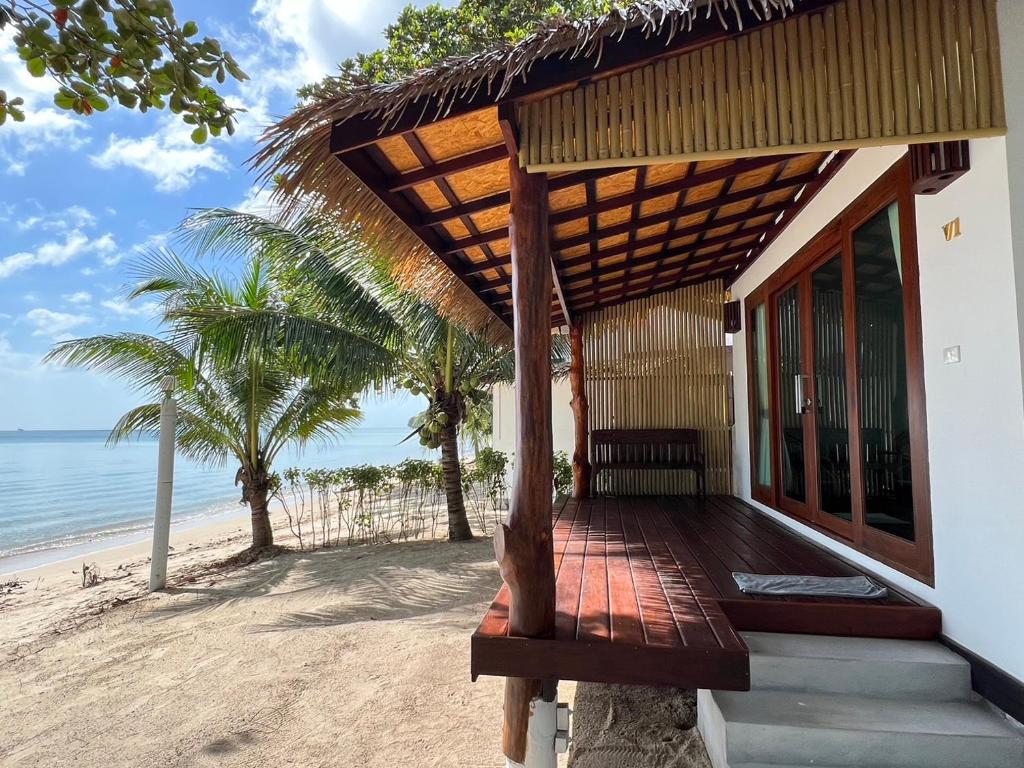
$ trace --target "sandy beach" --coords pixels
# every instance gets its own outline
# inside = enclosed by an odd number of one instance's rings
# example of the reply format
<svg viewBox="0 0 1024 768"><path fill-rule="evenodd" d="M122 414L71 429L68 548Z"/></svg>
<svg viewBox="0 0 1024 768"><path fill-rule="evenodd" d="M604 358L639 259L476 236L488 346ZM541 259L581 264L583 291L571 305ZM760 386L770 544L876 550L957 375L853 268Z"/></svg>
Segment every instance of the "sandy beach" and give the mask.
<svg viewBox="0 0 1024 768"><path fill-rule="evenodd" d="M501 751L502 679L469 680L469 638L501 583L489 537L455 545L441 539L287 552L248 565L224 564L249 543L249 521L244 515L172 531L168 591L147 594L149 542L136 542L0 578L0 699L6 703L0 738L0 766L76 766L111 768L149 766L393 766L398 765L504 767ZM562 683L559 696L578 712L573 758L562 755L558 764L586 768L628 768L653 765L707 768L691 693ZM100 583L82 589L80 571L83 560L99 569ZM279 544L296 545L286 525L274 529Z"/></svg>
<svg viewBox="0 0 1024 768"><path fill-rule="evenodd" d="M246 546L248 521L243 518L184 531L172 539L170 588L164 594L146 595L148 542L103 551L84 560L97 563L103 582L82 590L77 561L59 563L19 573L20 587L6 589L0 605L0 697L6 702L4 727L0 733L0 764L7 766L264 766L393 766L414 757L420 765L500 766L500 679L469 680L469 636L500 583L489 539L454 546L440 540L290 553L239 568L209 568ZM287 530L278 530L280 542L288 544Z"/></svg>

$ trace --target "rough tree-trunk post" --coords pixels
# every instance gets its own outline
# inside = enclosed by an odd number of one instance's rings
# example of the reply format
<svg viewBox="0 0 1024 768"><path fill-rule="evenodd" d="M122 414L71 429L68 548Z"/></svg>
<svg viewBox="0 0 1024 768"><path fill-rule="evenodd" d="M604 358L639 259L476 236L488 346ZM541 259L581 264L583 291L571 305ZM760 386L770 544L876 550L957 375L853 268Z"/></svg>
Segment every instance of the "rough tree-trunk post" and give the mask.
<svg viewBox="0 0 1024 768"><path fill-rule="evenodd" d="M517 420L516 465L507 522L495 532L495 550L501 573L510 591L509 635L525 637L553 636L555 613L555 584L552 533L552 435L551 416L550 311L552 291L551 263L548 236L548 192L546 175L523 172L514 157L510 163L511 206L510 223L515 349L515 396ZM530 726L531 709L547 713L555 695L555 686L542 680L507 678L505 694L503 747L510 764L523 764L527 758L527 734L541 733ZM530 745L530 755L547 751L554 760L553 737L551 745Z"/></svg>
<svg viewBox="0 0 1024 768"><path fill-rule="evenodd" d="M585 499L590 495L591 466L589 456L589 407L585 386L585 364L582 326L577 323L570 330L571 353L570 380L572 395L571 405L574 415L575 437L575 447L573 457L573 496L577 499Z"/></svg>

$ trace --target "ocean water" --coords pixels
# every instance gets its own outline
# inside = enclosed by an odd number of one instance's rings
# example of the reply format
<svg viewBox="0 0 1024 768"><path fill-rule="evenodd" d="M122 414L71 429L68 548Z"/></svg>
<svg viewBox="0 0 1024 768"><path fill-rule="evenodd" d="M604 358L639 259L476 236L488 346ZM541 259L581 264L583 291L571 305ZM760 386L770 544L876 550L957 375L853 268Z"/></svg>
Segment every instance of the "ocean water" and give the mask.
<svg viewBox="0 0 1024 768"><path fill-rule="evenodd" d="M83 544L118 543L131 537L142 538L152 525L155 497L157 453L157 439L149 437L107 448L105 431L0 431L0 561L43 562L81 551ZM415 439L402 443L408 429L363 428L354 430L329 447L283 451L274 464L278 472L292 466L335 468L368 463L389 465L410 457L425 458L429 456ZM232 485L237 467L231 462L219 468L198 465L179 456L176 460L172 521L179 523L240 511L240 491Z"/></svg>

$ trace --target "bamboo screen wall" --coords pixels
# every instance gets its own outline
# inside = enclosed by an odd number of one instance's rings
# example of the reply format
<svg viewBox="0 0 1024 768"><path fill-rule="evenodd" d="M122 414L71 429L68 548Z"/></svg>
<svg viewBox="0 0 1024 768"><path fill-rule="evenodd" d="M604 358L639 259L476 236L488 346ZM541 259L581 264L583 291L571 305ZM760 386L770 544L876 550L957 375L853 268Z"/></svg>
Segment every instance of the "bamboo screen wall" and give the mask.
<svg viewBox="0 0 1024 768"><path fill-rule="evenodd" d="M724 287L721 279L641 299L586 315L582 320L585 330L586 389L590 408L590 429L699 428L707 469L707 489L709 493L731 493L731 436L729 420L729 377L724 326ZM696 492L693 472L615 470L602 473L596 491L619 494L686 494Z"/></svg>
<svg viewBox="0 0 1024 768"><path fill-rule="evenodd" d="M845 0L816 13L805 14L610 78L604 78L521 108L521 165L536 170L586 166L617 166L796 152L934 141L1005 134L1006 122L995 0Z"/></svg>

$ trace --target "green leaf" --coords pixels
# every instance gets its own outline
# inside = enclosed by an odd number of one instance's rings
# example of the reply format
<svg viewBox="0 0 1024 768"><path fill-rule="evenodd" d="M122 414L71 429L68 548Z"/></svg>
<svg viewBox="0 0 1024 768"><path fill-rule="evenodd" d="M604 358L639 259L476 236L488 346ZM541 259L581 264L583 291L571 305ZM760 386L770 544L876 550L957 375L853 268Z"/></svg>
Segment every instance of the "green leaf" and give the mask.
<svg viewBox="0 0 1024 768"><path fill-rule="evenodd" d="M182 34L186 37L191 37L198 33L198 26L195 22L190 20L185 23L182 27Z"/></svg>
<svg viewBox="0 0 1024 768"><path fill-rule="evenodd" d="M27 63L27 69L30 74L35 77L43 77L46 72L46 66L45 61L42 57L36 56L36 57L29 59Z"/></svg>
<svg viewBox="0 0 1024 768"><path fill-rule="evenodd" d="M207 129L205 125L201 125L192 131L191 136L192 141L196 144L204 144L207 139Z"/></svg>
<svg viewBox="0 0 1024 768"><path fill-rule="evenodd" d="M109 107L109 102L103 98L97 95L87 97L87 101L94 110L102 112L107 110Z"/></svg>

